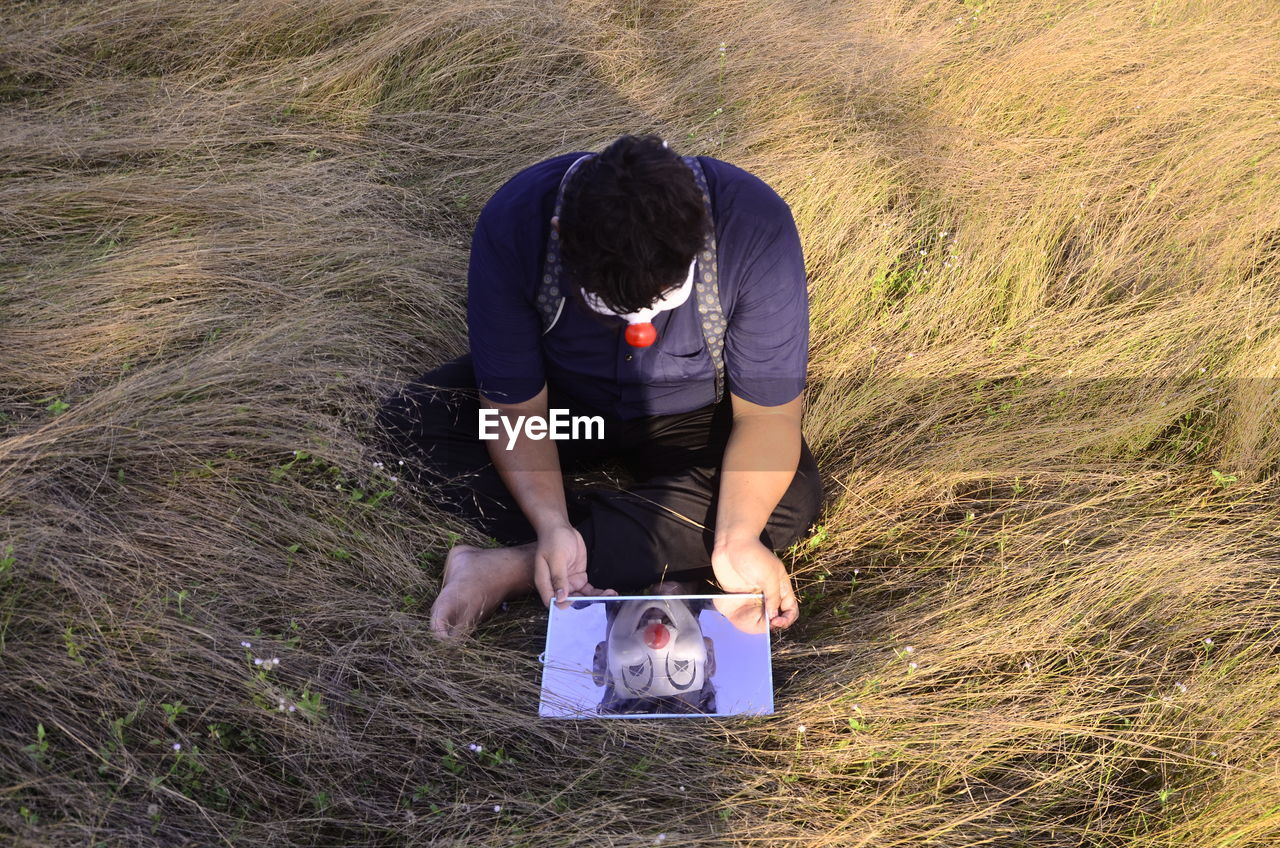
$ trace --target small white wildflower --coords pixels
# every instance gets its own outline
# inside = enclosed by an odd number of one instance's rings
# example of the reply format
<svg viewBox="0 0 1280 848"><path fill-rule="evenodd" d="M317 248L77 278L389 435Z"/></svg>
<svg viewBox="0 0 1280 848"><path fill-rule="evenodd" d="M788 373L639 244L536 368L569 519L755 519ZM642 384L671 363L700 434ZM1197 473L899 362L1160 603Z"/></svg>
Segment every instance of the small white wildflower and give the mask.
<svg viewBox="0 0 1280 848"><path fill-rule="evenodd" d="M1023 668L1029 672L1033 666L1030 660L1024 661Z"/></svg>
<svg viewBox="0 0 1280 848"><path fill-rule="evenodd" d="M263 664L264 660L262 659L264 658L256 657L254 659L254 664L259 666Z"/></svg>
<svg viewBox="0 0 1280 848"><path fill-rule="evenodd" d="M1204 644L1208 646L1212 646L1214 644L1212 638L1207 638L1204 640Z"/></svg>
<svg viewBox="0 0 1280 848"><path fill-rule="evenodd" d="M1199 373L1204 374L1206 369L1204 367L1200 367L1199 369Z"/></svg>
<svg viewBox="0 0 1280 848"><path fill-rule="evenodd" d="M797 727L797 731L802 734L806 732L807 729L805 724L801 724Z"/></svg>
<svg viewBox="0 0 1280 848"><path fill-rule="evenodd" d="M920 255L925 255L927 254L927 250L922 248L919 252Z"/></svg>
<svg viewBox="0 0 1280 848"><path fill-rule="evenodd" d="M1214 750L1211 749L1209 753L1210 757L1214 757L1215 759L1218 755L1218 751Z"/></svg>
<svg viewBox="0 0 1280 848"><path fill-rule="evenodd" d="M403 460L399 460L398 463L400 465L404 465L404 461Z"/></svg>
<svg viewBox="0 0 1280 848"><path fill-rule="evenodd" d="M678 787L680 792L685 792L685 786L682 785Z"/></svg>
<svg viewBox="0 0 1280 848"><path fill-rule="evenodd" d="M475 743L472 743L468 745L469 750L478 753L483 750L483 746Z"/></svg>
<svg viewBox="0 0 1280 848"><path fill-rule="evenodd" d="M390 481L394 483L394 482L398 482L398 477L393 475L390 477Z"/></svg>
<svg viewBox="0 0 1280 848"><path fill-rule="evenodd" d="M493 810L496 813L500 813L502 808L501 805L494 805Z"/></svg>
<svg viewBox="0 0 1280 848"><path fill-rule="evenodd" d="M908 646L904 648L905 652L909 654L914 652L914 647L912 646Z"/></svg>
<svg viewBox="0 0 1280 848"><path fill-rule="evenodd" d="M280 661L279 658L273 657L270 661L272 666L278 666Z"/></svg>
<svg viewBox="0 0 1280 848"><path fill-rule="evenodd" d="M284 698L278 698L278 705L277 707L278 711L286 711L286 703Z"/></svg>
<svg viewBox="0 0 1280 848"><path fill-rule="evenodd" d="M860 570L858 569L854 569L853 572L854 575L856 575L860 574Z"/></svg>
<svg viewBox="0 0 1280 848"><path fill-rule="evenodd" d="M296 705L291 704L288 708L288 712L295 712L296 710Z"/></svg>
<svg viewBox="0 0 1280 848"><path fill-rule="evenodd" d="M912 670L914 670L918 668L918 664L915 662L911 662L908 667Z"/></svg>
<svg viewBox="0 0 1280 848"><path fill-rule="evenodd" d="M945 237L948 235L948 231L943 231L939 233L940 238L941 237Z"/></svg>
<svg viewBox="0 0 1280 848"><path fill-rule="evenodd" d="M175 751L180 751L182 746L180 742L174 742L171 748Z"/></svg>
<svg viewBox="0 0 1280 848"><path fill-rule="evenodd" d="M147 806L147 812L148 816L155 816L159 814L159 809L158 804L152 803Z"/></svg>
<svg viewBox="0 0 1280 848"><path fill-rule="evenodd" d="M299 452L298 450L294 450L293 449L292 454L296 456Z"/></svg>
<svg viewBox="0 0 1280 848"><path fill-rule="evenodd" d="M660 843L665 841L667 835L665 833L661 833L656 837L655 842Z"/></svg>
<svg viewBox="0 0 1280 848"><path fill-rule="evenodd" d="M251 648L252 647L252 643L248 641L241 641L240 643L241 647L247 648Z"/></svg>

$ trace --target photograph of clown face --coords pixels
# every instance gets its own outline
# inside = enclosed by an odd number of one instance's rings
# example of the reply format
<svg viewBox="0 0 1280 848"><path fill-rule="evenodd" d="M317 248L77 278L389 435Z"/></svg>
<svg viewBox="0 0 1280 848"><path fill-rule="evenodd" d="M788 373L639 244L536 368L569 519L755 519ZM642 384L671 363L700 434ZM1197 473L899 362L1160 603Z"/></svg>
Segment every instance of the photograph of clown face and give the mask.
<svg viewBox="0 0 1280 848"><path fill-rule="evenodd" d="M655 598L628 600L606 606L607 627L606 638L597 643L593 657L593 681L605 688L599 708L602 713L715 713L715 646L713 640L703 634L698 614L710 604L706 600Z"/></svg>
<svg viewBox="0 0 1280 848"><path fill-rule="evenodd" d="M562 610L553 605L548 631L540 714L549 717L682 717L704 715L766 714L772 712L772 686L768 632L748 633L738 630L712 603L712 596L667 596L585 598Z"/></svg>

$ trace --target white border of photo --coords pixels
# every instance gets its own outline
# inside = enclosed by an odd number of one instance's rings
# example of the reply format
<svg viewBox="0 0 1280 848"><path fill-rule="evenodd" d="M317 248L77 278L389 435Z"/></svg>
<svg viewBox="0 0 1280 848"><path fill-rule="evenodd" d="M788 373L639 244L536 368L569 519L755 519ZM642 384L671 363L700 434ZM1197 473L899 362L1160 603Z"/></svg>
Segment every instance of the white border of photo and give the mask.
<svg viewBox="0 0 1280 848"><path fill-rule="evenodd" d="M545 650L539 658L543 664L539 717L562 719L607 718L689 718L746 715L768 715L774 712L771 658L771 636L763 617L763 596L759 594L658 595L572 596L568 609L551 603ZM600 682L603 675L612 681L603 663L597 659L598 646L606 644L608 626L607 605L641 601L660 606L675 600L706 602L694 616L714 655L714 670L709 678L714 687L714 709L708 711L602 712L600 708L608 685ZM737 599L759 601L758 621L747 631L731 622L717 606L726 608ZM735 613L735 620L742 621L741 613Z"/></svg>

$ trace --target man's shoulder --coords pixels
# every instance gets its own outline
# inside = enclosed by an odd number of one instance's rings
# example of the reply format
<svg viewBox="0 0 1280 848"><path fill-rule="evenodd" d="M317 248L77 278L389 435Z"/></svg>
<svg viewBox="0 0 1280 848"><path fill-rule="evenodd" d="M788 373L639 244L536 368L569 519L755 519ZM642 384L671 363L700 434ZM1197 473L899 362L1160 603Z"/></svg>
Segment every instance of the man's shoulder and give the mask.
<svg viewBox="0 0 1280 848"><path fill-rule="evenodd" d="M583 154L579 152L572 152L548 158L524 167L506 180L488 200L480 213L485 220L497 217L517 217L527 221L531 215L537 220L535 213L547 200L549 195L555 191L566 170L575 159Z"/></svg>
<svg viewBox="0 0 1280 848"><path fill-rule="evenodd" d="M790 207L777 191L762 178L735 164L709 156L698 156L698 160L708 174L708 180L712 193L713 205L717 212L727 213L744 223L755 223L763 225L776 225L779 216L791 217Z"/></svg>

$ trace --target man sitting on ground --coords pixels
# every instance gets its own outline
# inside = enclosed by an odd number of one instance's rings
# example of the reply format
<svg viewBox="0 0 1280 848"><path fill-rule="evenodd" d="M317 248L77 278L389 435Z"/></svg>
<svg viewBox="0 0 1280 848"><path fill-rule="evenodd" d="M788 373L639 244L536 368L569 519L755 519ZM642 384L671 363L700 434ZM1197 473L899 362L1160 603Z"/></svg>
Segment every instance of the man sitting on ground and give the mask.
<svg viewBox="0 0 1280 848"><path fill-rule="evenodd" d="M536 163L513 176L486 202L474 231L468 276L469 354L426 373L383 402L378 421L396 452L413 457L418 481L429 485L434 504L462 516L503 546L490 549L458 544L446 556L443 585L432 609L432 631L444 638L466 633L504 601L537 591L546 606L567 596L628 593L663 578L712 578L724 592L764 594L762 626L789 627L799 610L785 565L775 553L800 539L819 512L821 479L801 431L801 398L807 370L808 304L801 243L789 207L766 183L746 171L710 156L679 157L660 137L623 135L599 153L569 153ZM624 489L565 488L563 472L593 467L618 459L635 479ZM512 423L545 420L552 408L604 422L576 439L538 438L547 430ZM498 439L481 439L481 410L496 410L506 421Z"/></svg>

